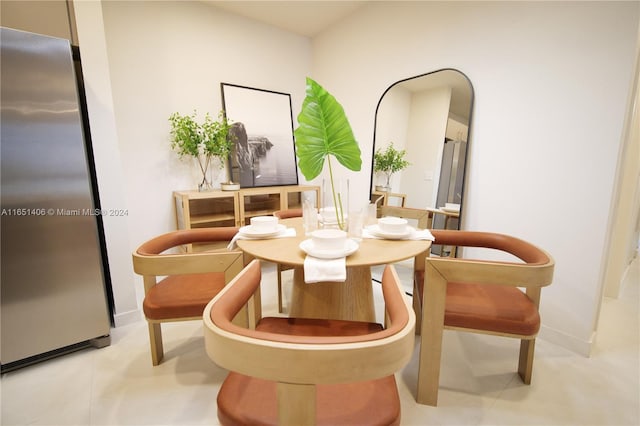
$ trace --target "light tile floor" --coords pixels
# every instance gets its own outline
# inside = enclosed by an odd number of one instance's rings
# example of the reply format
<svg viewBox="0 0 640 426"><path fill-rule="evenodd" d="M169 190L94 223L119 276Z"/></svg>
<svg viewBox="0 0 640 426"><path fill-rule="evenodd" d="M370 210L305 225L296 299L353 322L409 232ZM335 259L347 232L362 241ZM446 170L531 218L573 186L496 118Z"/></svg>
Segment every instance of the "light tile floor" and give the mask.
<svg viewBox="0 0 640 426"><path fill-rule="evenodd" d="M597 341L592 355L589 359L538 338L533 383L529 386L523 385L516 374L518 344L517 340L453 332L445 332L439 403L438 407L421 406L415 402L418 344L410 364L397 375L405 425L640 425L639 291L640 277L637 258L634 273L629 275L623 298L604 300ZM106 348L85 350L4 374L0 385L1 425L217 425L215 397L226 372L211 362L204 352L201 323L189 322L164 325L166 359L160 366L151 367L146 322L142 321L112 330L112 344ZM265 312L276 312L275 285L263 286ZM275 283L274 268L265 265L264 283Z"/></svg>

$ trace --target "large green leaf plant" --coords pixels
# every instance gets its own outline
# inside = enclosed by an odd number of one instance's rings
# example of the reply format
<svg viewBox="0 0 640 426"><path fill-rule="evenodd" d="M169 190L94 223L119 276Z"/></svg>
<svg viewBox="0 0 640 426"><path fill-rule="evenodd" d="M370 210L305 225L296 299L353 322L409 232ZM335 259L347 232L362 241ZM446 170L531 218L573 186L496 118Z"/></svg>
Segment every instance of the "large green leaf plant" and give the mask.
<svg viewBox="0 0 640 426"><path fill-rule="evenodd" d="M338 226L343 230L345 222L341 194L336 192L333 173L332 157L349 170L360 171L362 163L361 152L343 108L337 100L321 86L311 78L307 77L306 82L306 94L301 111L297 118L299 126L294 132L298 167L307 180L312 180L322 172L326 158Z"/></svg>

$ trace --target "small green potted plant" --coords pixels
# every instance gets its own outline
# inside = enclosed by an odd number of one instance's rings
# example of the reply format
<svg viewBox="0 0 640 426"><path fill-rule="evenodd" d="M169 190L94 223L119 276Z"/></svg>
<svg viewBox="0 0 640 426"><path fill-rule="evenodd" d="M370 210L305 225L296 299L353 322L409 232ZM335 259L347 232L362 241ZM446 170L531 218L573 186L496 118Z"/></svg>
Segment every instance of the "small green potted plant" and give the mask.
<svg viewBox="0 0 640 426"><path fill-rule="evenodd" d="M296 154L299 160L298 167L307 180L312 180L320 174L324 167L325 159L327 160L332 196L335 209L336 221L340 229L345 229L345 216L342 195L336 191L333 174L332 157L348 169L354 171L361 171L361 152L343 108L334 97L315 81L307 77L306 82L306 94L301 111L297 118L299 126L294 132L295 136Z"/></svg>
<svg viewBox="0 0 640 426"><path fill-rule="evenodd" d="M197 160L202 176L202 181L197 185L200 191L212 190L212 183L208 173L213 159L218 159L218 167L222 169L233 145L229 132L231 126L221 110L219 114L219 119L214 121L207 112L202 123L196 122L196 111L191 115L181 115L177 112L168 117L171 124L171 146L181 157L192 156Z"/></svg>
<svg viewBox="0 0 640 426"><path fill-rule="evenodd" d="M390 191L390 179L393 174L404 169L411 164L404 158L406 154L406 150L398 150L394 147L393 142L391 142L384 150L381 148L377 149L374 154L374 173L383 173L386 178L386 182L384 186L379 186L375 188L384 191Z"/></svg>

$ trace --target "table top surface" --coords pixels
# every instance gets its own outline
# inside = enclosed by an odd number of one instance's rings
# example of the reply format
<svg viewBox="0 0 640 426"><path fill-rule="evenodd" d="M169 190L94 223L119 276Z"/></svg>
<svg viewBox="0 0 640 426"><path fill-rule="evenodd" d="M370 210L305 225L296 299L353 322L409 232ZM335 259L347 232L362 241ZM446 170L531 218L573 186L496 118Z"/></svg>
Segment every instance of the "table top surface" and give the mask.
<svg viewBox="0 0 640 426"><path fill-rule="evenodd" d="M301 242L311 237L306 236L302 224L302 218L281 219L279 223L296 229L296 237L284 237L258 240L242 239L237 241L238 247L245 252L257 258L276 263L297 266L303 266L306 254L299 246ZM346 258L346 267L378 265L397 262L414 257L428 250L432 242L428 240L390 240L363 238L357 250Z"/></svg>
<svg viewBox="0 0 640 426"><path fill-rule="evenodd" d="M459 211L454 211L444 210L440 208L434 209L436 208L427 208L426 210L431 212L453 217L459 217L460 213Z"/></svg>

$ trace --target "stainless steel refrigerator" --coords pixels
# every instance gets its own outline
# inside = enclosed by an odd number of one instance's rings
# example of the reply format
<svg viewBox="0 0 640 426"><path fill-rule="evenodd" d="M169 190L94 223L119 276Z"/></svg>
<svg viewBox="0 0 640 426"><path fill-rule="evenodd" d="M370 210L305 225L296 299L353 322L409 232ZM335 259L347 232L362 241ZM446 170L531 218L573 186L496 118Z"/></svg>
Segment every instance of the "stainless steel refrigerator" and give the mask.
<svg viewBox="0 0 640 426"><path fill-rule="evenodd" d="M69 41L0 27L1 61L0 171L1 183L1 249L0 364L3 372L92 344L99 347L108 345L111 321L108 267L104 252L99 204L94 178L91 148L83 101L82 80Z"/></svg>
<svg viewBox="0 0 640 426"><path fill-rule="evenodd" d="M466 141L455 141L446 137L444 145L437 196L436 203L436 207L444 206L447 203L461 204L462 200L462 189L464 182L467 145ZM452 218L447 222L443 215L435 214L433 220L433 229L444 229L446 222L449 229L459 229L459 218ZM443 246L434 243L431 249L431 253L439 255L443 255Z"/></svg>

